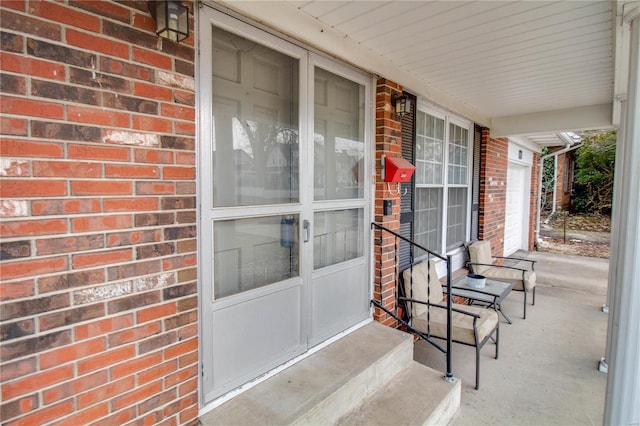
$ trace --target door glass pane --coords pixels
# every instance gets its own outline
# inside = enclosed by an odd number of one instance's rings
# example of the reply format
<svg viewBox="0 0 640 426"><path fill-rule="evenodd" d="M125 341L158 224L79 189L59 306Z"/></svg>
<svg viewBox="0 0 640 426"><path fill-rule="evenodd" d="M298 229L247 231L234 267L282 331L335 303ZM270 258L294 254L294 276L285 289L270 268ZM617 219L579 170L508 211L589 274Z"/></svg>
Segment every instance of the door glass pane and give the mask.
<svg viewBox="0 0 640 426"><path fill-rule="evenodd" d="M230 32L214 27L213 32L212 72L213 126L213 205L217 207L294 203L298 201L298 97L299 65L297 60Z"/></svg>
<svg viewBox="0 0 640 426"><path fill-rule="evenodd" d="M453 187L448 189L447 222L447 228L446 249L449 251L459 247L466 241L467 207L467 187Z"/></svg>
<svg viewBox="0 0 640 426"><path fill-rule="evenodd" d="M314 190L315 200L326 200L364 198L364 112L365 88L361 85L319 68L315 68L314 137Z"/></svg>
<svg viewBox="0 0 640 426"><path fill-rule="evenodd" d="M443 192L442 188L416 188L416 198L415 213L416 217L415 224L415 241L420 245L436 252L440 252L442 229L442 196ZM423 253L415 253L416 257Z"/></svg>
<svg viewBox="0 0 640 426"><path fill-rule="evenodd" d="M299 262L298 215L287 215L242 219L215 221L214 226L214 295L216 299L260 287L299 275Z"/></svg>
<svg viewBox="0 0 640 426"><path fill-rule="evenodd" d="M363 209L350 209L344 210L321 212L314 213L314 270L359 257L363 256L363 247L362 236L364 231L363 224Z"/></svg>

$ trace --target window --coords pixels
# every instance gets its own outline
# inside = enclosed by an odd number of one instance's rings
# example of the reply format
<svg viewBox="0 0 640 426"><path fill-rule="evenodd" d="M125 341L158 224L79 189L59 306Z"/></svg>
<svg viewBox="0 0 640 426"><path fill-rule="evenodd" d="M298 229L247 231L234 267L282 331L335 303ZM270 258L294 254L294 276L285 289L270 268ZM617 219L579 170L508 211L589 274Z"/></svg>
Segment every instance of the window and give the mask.
<svg viewBox="0 0 640 426"><path fill-rule="evenodd" d="M416 242L439 253L445 253L460 247L467 239L468 229L470 165L470 143L468 126L453 122L446 115L439 116L418 110L416 120L416 177L415 228L414 238Z"/></svg>

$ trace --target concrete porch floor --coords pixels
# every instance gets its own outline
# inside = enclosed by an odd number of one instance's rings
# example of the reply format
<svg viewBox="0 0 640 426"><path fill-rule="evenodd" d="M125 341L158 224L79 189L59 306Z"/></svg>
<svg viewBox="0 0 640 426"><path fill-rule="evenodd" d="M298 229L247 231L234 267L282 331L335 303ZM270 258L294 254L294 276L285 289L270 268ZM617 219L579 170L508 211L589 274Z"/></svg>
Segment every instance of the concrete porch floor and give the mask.
<svg viewBox="0 0 640 426"><path fill-rule="evenodd" d="M608 316L600 310L606 302L608 275L608 260L537 252L519 252L518 256L525 256L537 260L536 268L538 288L535 306L528 305L526 321L522 319L522 292L512 292L501 305L514 322L510 325L502 320L500 330L500 356L498 360L493 359L494 347L488 343L481 352L480 390L474 391L475 357L474 348L453 344L453 374L462 381L462 394L461 407L452 425L601 425L603 417L606 375L597 370L599 359L604 356ZM427 343L418 340L414 347L414 360L435 369L445 371L445 357Z"/></svg>

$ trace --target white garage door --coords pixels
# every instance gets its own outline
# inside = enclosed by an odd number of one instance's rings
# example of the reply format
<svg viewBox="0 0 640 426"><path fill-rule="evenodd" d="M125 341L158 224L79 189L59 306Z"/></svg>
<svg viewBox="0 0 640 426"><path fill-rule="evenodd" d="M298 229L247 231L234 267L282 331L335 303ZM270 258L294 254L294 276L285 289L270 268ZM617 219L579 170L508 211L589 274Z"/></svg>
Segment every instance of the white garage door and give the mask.
<svg viewBox="0 0 640 426"><path fill-rule="evenodd" d="M507 172L506 206L505 219L504 255L507 256L524 247L523 242L523 235L526 230L525 223L525 206L529 204L525 201L525 195L527 168L516 164L509 164Z"/></svg>

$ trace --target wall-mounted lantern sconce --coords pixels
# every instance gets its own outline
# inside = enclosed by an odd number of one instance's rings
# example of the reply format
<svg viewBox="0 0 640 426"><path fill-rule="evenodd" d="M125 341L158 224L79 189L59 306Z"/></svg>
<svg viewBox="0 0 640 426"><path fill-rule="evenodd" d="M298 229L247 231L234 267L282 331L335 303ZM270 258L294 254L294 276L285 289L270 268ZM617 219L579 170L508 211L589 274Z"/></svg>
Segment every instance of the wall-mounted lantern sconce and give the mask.
<svg viewBox="0 0 640 426"><path fill-rule="evenodd" d="M408 96L403 94L403 95L392 98L393 101L395 105L396 114L400 115L401 117L410 112L410 103L409 98Z"/></svg>
<svg viewBox="0 0 640 426"><path fill-rule="evenodd" d="M188 9L180 0L158 1L150 0L147 4L149 10L156 22L156 32L159 36L176 42L180 42L189 36L189 22Z"/></svg>

